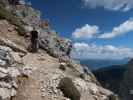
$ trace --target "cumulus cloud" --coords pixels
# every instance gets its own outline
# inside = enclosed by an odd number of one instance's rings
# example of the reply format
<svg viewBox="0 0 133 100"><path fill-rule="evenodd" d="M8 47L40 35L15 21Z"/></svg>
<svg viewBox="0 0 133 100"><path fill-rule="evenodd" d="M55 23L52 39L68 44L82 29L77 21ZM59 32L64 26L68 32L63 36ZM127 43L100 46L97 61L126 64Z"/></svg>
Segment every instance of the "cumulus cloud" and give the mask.
<svg viewBox="0 0 133 100"><path fill-rule="evenodd" d="M72 34L73 37L76 38L91 38L97 34L98 32L99 34L99 27L95 25L92 26L87 24L86 25L80 28L77 28Z"/></svg>
<svg viewBox="0 0 133 100"><path fill-rule="evenodd" d="M88 45L90 44L82 43L75 43L74 46L73 50L71 54L71 55L73 58L84 59L121 59L129 57L133 57L133 49L129 48L119 47L111 46L113 45L98 46L94 44Z"/></svg>
<svg viewBox="0 0 133 100"><path fill-rule="evenodd" d="M87 24L84 26L80 28L77 28L72 34L73 37L76 38L82 39L86 38L90 39L88 38L92 38L96 37L94 38L109 39L114 38L121 35L126 34L130 32L133 32L133 20L131 17L130 19L124 22L118 26L115 27L111 30L113 31L107 32L103 32L103 34L97 34L101 32L99 27L96 25L92 25L92 26Z"/></svg>
<svg viewBox="0 0 133 100"><path fill-rule="evenodd" d="M125 34L129 32L133 31L133 19L130 19L126 21L117 27L114 27L112 31L113 32L105 33L99 36L99 38L107 39L116 37L117 36Z"/></svg>
<svg viewBox="0 0 133 100"><path fill-rule="evenodd" d="M133 0L82 0L84 4L84 6L91 8L103 7L105 9L116 11L124 11L125 12L131 10L133 7Z"/></svg>

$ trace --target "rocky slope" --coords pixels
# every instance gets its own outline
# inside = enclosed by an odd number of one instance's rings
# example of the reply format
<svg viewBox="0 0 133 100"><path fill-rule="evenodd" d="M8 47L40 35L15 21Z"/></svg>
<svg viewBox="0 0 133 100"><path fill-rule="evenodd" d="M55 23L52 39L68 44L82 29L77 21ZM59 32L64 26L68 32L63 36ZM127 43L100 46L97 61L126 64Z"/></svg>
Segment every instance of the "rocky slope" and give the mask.
<svg viewBox="0 0 133 100"><path fill-rule="evenodd" d="M49 24L45 21L40 20L40 14L30 6L17 0L1 0L0 8L0 67L0 100L118 100L112 92L108 90L103 88L96 79L94 75L86 68L82 67L81 65L77 64L73 60L69 58L69 54L71 50L72 45L70 40L58 37L56 33L50 29ZM28 34L29 30L31 30L33 26L36 26L40 34L39 37L39 44L40 48L38 53L31 53L27 51L29 40ZM5 11L4 13L1 11Z"/></svg>

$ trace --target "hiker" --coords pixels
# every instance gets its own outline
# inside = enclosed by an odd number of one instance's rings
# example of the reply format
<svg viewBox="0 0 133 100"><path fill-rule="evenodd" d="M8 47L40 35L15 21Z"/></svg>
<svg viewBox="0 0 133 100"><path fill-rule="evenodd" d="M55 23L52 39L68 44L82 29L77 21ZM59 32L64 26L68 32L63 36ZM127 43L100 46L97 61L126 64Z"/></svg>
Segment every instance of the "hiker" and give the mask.
<svg viewBox="0 0 133 100"><path fill-rule="evenodd" d="M38 33L36 29L34 27L33 29L30 33L31 46L31 50L29 51L33 52L37 52L38 50Z"/></svg>
<svg viewBox="0 0 133 100"><path fill-rule="evenodd" d="M73 47L71 43L69 43L67 52L66 53L70 58L72 47Z"/></svg>

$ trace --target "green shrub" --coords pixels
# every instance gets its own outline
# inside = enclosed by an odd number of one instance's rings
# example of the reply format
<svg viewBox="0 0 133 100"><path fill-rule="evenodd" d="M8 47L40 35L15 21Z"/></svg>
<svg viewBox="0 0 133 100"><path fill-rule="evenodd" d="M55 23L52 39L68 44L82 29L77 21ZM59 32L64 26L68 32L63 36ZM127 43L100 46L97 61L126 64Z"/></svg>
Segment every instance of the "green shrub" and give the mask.
<svg viewBox="0 0 133 100"><path fill-rule="evenodd" d="M67 77L66 77L62 79L61 80L59 84L59 89L63 92L64 96L71 99L72 100L80 100L81 94L80 93L72 81L73 80Z"/></svg>

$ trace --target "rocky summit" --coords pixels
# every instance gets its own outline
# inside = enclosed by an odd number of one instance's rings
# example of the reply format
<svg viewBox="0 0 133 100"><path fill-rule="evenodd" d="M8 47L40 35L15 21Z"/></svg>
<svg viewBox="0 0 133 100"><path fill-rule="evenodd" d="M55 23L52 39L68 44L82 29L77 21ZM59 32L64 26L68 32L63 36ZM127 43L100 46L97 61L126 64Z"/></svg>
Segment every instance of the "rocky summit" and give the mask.
<svg viewBox="0 0 133 100"><path fill-rule="evenodd" d="M69 57L72 48L72 44L70 40L59 37L55 31L51 29L49 23L40 17L41 13L33 8L27 3L22 0L0 0L0 100L118 100L114 93L109 90L103 88L89 69L85 68L78 64L73 60ZM37 53L30 53L27 48L30 44L28 33L32 30L34 26L39 32L39 49Z"/></svg>

